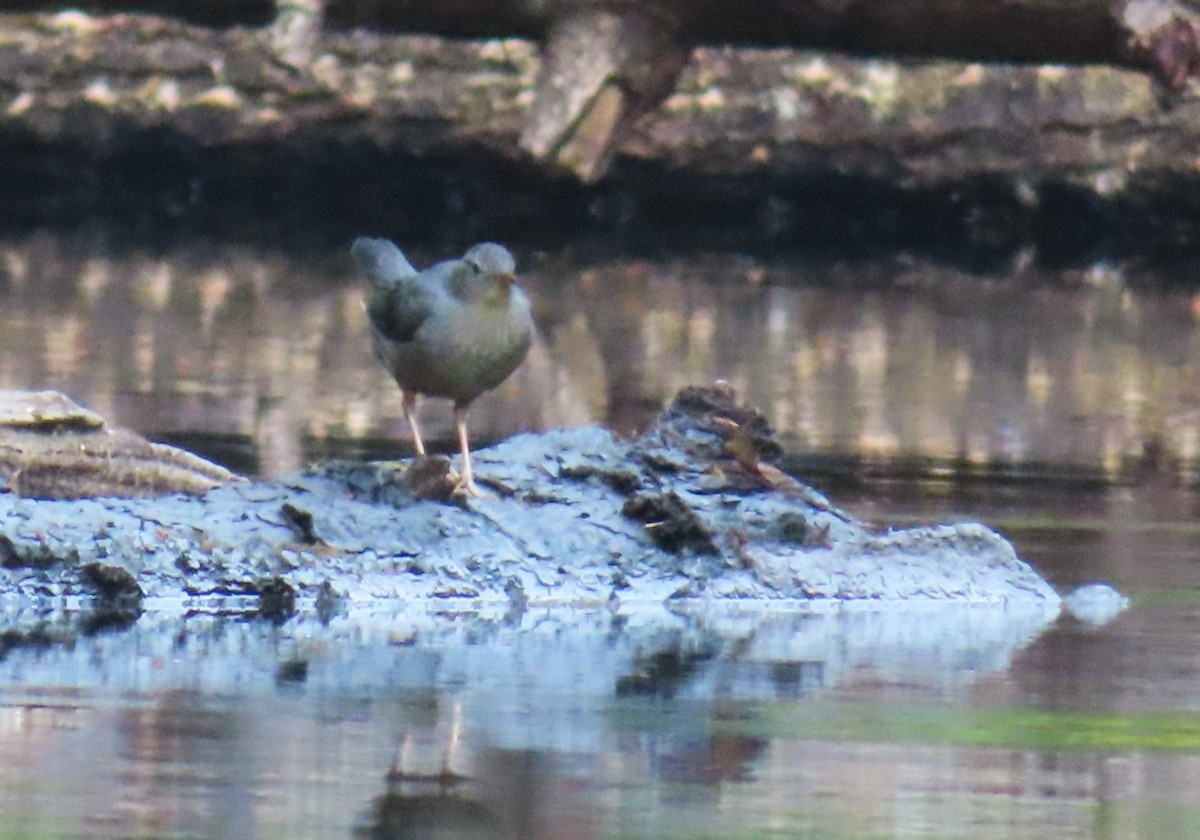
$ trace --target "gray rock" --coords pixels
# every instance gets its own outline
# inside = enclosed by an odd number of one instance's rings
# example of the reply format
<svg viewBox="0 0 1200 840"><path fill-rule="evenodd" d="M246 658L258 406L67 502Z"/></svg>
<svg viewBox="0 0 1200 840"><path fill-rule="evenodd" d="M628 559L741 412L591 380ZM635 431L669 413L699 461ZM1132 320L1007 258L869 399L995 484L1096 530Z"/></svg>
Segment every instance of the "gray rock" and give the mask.
<svg viewBox="0 0 1200 840"><path fill-rule="evenodd" d="M702 604L757 602L881 606L947 603L1008 606L1057 616L1060 597L998 534L977 523L875 531L768 464L776 447L762 418L717 389L685 390L650 432L636 441L619 441L602 428L588 427L519 436L477 454L479 480L498 492L498 498L448 503L415 498L394 466L333 462L273 483L229 482L202 494L133 499L31 500L0 492L0 533L7 539L0 575L0 603L34 601L50 609L90 596L79 570L92 561L128 569L144 592L143 611L255 611L264 579L294 589L296 610L311 610L319 595L333 593L344 603L431 602L472 609L561 605ZM48 584L58 593L49 603Z"/></svg>
<svg viewBox="0 0 1200 840"><path fill-rule="evenodd" d="M1097 627L1108 623L1129 607L1129 599L1107 583L1096 582L1078 587L1065 597L1064 602L1070 614L1083 623Z"/></svg>

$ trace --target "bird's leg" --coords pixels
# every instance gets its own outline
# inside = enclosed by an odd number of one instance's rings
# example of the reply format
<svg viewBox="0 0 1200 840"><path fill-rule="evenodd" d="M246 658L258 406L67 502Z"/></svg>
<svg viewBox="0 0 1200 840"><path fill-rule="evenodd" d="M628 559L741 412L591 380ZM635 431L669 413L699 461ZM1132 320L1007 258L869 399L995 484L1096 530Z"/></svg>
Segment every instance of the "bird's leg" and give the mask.
<svg viewBox="0 0 1200 840"><path fill-rule="evenodd" d="M473 479L473 473L470 455L466 423L467 405L463 403L455 402L454 407L454 416L457 435L462 456L462 467L459 481L455 489L455 494L464 494L475 497L485 497L485 493L478 488Z"/></svg>
<svg viewBox="0 0 1200 840"><path fill-rule="evenodd" d="M407 390L402 393L402 408L404 416L410 428L416 453L419 456L424 456L426 452L419 430L417 418L417 393Z"/></svg>

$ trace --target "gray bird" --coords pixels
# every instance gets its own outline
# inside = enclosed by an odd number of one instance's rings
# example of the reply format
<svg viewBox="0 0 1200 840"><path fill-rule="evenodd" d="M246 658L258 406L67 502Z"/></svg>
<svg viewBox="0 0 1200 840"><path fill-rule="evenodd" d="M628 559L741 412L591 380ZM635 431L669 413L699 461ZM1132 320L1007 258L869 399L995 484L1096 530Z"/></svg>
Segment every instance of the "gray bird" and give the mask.
<svg viewBox="0 0 1200 840"><path fill-rule="evenodd" d="M416 416L418 394L452 400L457 434L463 460L458 490L474 496L482 495L474 483L465 418L472 400L503 382L523 361L534 337L530 301L514 281L515 259L503 246L488 242L475 245L461 259L442 262L418 273L395 244L385 239L358 238L351 247L361 272L372 282L366 307L375 355L390 372L402 391L402 405L418 456L426 454Z"/></svg>

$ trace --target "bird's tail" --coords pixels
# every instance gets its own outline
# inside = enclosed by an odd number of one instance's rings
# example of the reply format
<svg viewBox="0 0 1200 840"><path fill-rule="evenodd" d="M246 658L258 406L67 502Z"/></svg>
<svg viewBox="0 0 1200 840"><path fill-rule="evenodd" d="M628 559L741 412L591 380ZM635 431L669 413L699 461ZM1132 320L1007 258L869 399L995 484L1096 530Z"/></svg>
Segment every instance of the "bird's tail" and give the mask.
<svg viewBox="0 0 1200 840"><path fill-rule="evenodd" d="M387 239L362 237L355 240L352 246L351 251L362 273L374 283L383 283L417 275L416 271L396 245Z"/></svg>

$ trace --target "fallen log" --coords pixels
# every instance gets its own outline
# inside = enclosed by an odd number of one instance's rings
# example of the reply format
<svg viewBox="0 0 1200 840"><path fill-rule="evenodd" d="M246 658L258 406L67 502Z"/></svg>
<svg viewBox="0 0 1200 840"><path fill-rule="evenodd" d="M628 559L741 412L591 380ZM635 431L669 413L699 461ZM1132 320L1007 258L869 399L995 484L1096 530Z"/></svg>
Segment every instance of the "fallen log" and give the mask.
<svg viewBox="0 0 1200 840"><path fill-rule="evenodd" d="M212 29L165 18L125 14L94 18L78 13L0 16L0 142L8 169L44 169L47 148L93 160L112 160L131 148L226 149L233 153L286 153L309 163L358 144L419 156L482 155L570 172L585 181L604 177L610 160L648 162L671 169L716 175L840 173L908 187L988 175L1011 179L1023 201L1036 204L1039 180L1050 178L1081 184L1103 197L1162 188L1164 180L1193 175L1200 148L1200 111L1188 82L1198 56L1191 11L1171 4L1079 2L945 4L957 20L986 24L988 11L1037 21L1040 38L1023 38L1022 27L984 27L1000 44L1050 43L1066 61L1105 61L1099 64L1013 65L955 58L865 58L784 47L695 46L674 3L664 16L622 6L567 6L549 21L545 60L534 41L515 38L465 41L435 36L321 29L305 42L305 62L289 61L266 29ZM891 20L893 4L850 4L842 13ZM776 12L803 21L820 14L807 4L779 3ZM1007 56L1004 48L963 52L993 60ZM912 27L926 33L957 30L923 25L915 13ZM1080 39L1077 45L1058 43L1049 33ZM1160 82L1135 67L1154 65ZM930 46L925 55L959 54Z"/></svg>
<svg viewBox="0 0 1200 840"><path fill-rule="evenodd" d="M20 496L39 498L82 498L102 496L141 496L177 492L199 494L234 478L226 469L177 448L150 442L127 430L110 428L101 416L82 408L57 392L0 391L0 479L10 492Z"/></svg>

